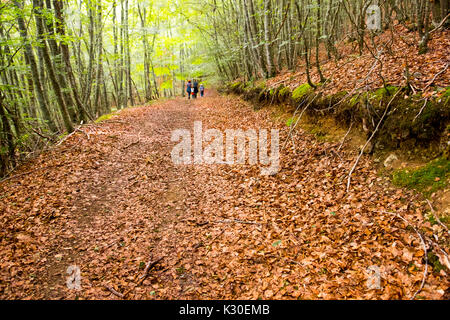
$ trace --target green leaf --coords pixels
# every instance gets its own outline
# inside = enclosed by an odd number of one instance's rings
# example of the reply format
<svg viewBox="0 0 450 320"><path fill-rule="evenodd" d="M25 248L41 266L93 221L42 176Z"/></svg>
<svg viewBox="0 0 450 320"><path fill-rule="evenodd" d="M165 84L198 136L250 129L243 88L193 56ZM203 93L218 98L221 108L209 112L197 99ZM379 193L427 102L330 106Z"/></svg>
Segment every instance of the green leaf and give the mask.
<svg viewBox="0 0 450 320"><path fill-rule="evenodd" d="M290 118L286 121L286 125L289 127L292 125L294 120L292 116L291 118Z"/></svg>
<svg viewBox="0 0 450 320"><path fill-rule="evenodd" d="M274 247L280 246L279 245L283 242L280 240L275 241L272 245Z"/></svg>

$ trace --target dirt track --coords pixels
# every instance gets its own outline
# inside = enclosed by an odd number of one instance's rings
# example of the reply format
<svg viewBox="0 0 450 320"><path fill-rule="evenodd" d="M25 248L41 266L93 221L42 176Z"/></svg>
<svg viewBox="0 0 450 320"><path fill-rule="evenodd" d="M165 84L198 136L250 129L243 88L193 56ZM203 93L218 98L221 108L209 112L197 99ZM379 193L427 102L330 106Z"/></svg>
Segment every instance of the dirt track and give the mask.
<svg viewBox="0 0 450 320"><path fill-rule="evenodd" d="M409 299L420 287L424 271L424 254L420 240L412 228L388 211L397 213L417 226L426 210L412 193L392 188L387 180L378 176L368 158L361 159L352 179L351 191L346 194L346 178L355 158L354 151L336 152L339 143L318 142L314 137L300 131L295 137L295 151L291 144L281 152L281 171L273 176L261 176L256 165L173 165L170 153L175 143L170 141L172 131L181 127L193 131L193 120L202 120L204 128L279 128L282 143L288 132L285 122L275 123L266 109L257 112L236 98L213 96L195 101L176 99L122 111L120 115L100 124L85 126L64 142L18 170L15 177L0 184L0 299L122 299L171 299L350 299ZM425 284L417 298L441 299L449 286L445 272L432 273L430 267ZM67 289L67 268L73 264L81 269L81 291ZM367 289L370 266L380 269L380 289Z"/></svg>

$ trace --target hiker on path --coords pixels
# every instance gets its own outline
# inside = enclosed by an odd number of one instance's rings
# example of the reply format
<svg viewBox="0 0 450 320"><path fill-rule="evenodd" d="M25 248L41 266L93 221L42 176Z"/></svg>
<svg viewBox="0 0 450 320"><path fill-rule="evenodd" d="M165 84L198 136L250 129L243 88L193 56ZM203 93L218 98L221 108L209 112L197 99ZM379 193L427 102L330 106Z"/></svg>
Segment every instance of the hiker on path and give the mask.
<svg viewBox="0 0 450 320"><path fill-rule="evenodd" d="M191 82L189 79L186 86L186 90L188 97L189 100L190 98L191 93L192 91L192 87Z"/></svg>
<svg viewBox="0 0 450 320"><path fill-rule="evenodd" d="M204 95L204 85L202 84L201 83L199 88L201 97L205 96Z"/></svg>
<svg viewBox="0 0 450 320"><path fill-rule="evenodd" d="M193 97L194 99L197 98L198 88L198 84L197 80L194 79L193 86Z"/></svg>

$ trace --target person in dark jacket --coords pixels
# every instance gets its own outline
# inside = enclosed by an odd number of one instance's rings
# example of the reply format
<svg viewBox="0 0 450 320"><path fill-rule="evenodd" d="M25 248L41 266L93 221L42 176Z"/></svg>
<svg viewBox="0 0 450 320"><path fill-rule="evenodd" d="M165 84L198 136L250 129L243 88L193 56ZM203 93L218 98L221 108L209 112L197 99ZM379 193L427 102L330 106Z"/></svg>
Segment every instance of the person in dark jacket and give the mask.
<svg viewBox="0 0 450 320"><path fill-rule="evenodd" d="M188 98L189 100L190 98L190 97L192 89L191 81L189 79L186 85L186 90Z"/></svg>
<svg viewBox="0 0 450 320"><path fill-rule="evenodd" d="M193 86L193 97L194 99L197 98L198 88L198 84L197 80L194 79Z"/></svg>

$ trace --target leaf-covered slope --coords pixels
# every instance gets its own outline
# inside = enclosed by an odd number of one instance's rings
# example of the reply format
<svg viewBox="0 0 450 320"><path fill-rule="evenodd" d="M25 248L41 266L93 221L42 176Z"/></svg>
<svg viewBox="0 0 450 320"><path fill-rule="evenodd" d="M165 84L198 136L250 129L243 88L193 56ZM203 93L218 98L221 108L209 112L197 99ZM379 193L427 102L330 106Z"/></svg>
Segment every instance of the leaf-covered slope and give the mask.
<svg viewBox="0 0 450 320"><path fill-rule="evenodd" d="M258 166L242 165L220 165L176 166L170 160L172 130L182 128L192 130L193 120L202 120L205 128L279 128L281 141L287 137L288 129L284 122L274 123L267 109L256 112L247 104L236 98L215 96L195 101L172 100L151 106L124 110L119 116L95 125L84 126L61 145L17 171L17 176L0 183L0 297L4 299L74 298L89 299L307 299L409 299L417 293L416 298L443 299L448 291L448 270L429 266L424 287L420 290L425 268L425 249L411 225L422 232L427 250L435 257L441 257L438 245L447 251L445 229L422 222L428 209L410 192L396 189L377 174L369 158L363 157L353 176L350 193L345 193L345 179L356 155L351 152L337 151L338 143L321 142L300 130L281 153L281 171L273 176L260 176ZM69 290L66 285L67 269L72 264L81 268L81 291ZM368 289L367 280L374 265L380 272L380 289Z"/></svg>

